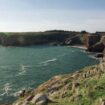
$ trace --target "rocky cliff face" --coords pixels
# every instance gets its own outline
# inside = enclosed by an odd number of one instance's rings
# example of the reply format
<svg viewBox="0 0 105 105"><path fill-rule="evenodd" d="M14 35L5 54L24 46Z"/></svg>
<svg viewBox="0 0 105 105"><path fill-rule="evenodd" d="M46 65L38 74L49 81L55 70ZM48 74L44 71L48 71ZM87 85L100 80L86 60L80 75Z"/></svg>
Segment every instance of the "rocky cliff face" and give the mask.
<svg viewBox="0 0 105 105"><path fill-rule="evenodd" d="M67 45L86 46L88 50L88 51L97 52L102 52L105 44L105 40L101 40L102 38L103 36L104 38L104 33L98 33L100 32L93 34L91 34L84 31L85 32L79 32L69 31L53 30L54 31L38 32L34 32L18 33L0 33L0 44L4 46L21 46L38 45L48 44L51 45Z"/></svg>
<svg viewBox="0 0 105 105"><path fill-rule="evenodd" d="M101 35L97 34L88 34L88 43L87 41L88 47L90 47L94 45L99 42L100 42L101 38Z"/></svg>
<svg viewBox="0 0 105 105"><path fill-rule="evenodd" d="M93 38L93 36L92 36L92 39L90 40L90 38L89 38L90 41L89 43L91 44L88 46L88 51L91 51L91 52L103 52L105 47L105 36L99 36L98 34L97 36L94 36L95 38ZM90 37L90 36L89 36ZM96 40L95 40L96 39ZM93 41L92 41L93 40ZM91 41L92 41L92 42ZM91 42L91 43L90 42Z"/></svg>
<svg viewBox="0 0 105 105"><path fill-rule="evenodd" d="M81 70L71 74L63 75L56 76L51 79L43 84L41 85L37 88L31 91L25 91L21 93L19 100L18 100L12 105L104 105L105 101L104 102L105 98L105 62L101 60L99 65L91 66L92 67L87 67Z"/></svg>
<svg viewBox="0 0 105 105"><path fill-rule="evenodd" d="M88 50L88 51L93 52L103 52L105 47L105 46L102 42L98 42L100 43L96 43L95 45L89 47Z"/></svg>
<svg viewBox="0 0 105 105"><path fill-rule="evenodd" d="M4 45L5 46L26 46L30 45L49 44L55 45L60 44L66 44L65 41L65 40L74 36L77 34L78 34L78 32L62 31L55 31L57 30L53 31L39 32L35 32L19 33L0 33L0 44Z"/></svg>

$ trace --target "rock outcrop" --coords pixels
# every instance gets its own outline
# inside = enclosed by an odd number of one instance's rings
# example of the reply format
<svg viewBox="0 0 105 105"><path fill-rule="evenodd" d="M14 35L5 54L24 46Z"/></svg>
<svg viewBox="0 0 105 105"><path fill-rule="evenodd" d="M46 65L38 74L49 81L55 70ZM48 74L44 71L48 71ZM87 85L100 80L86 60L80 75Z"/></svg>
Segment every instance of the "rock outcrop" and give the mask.
<svg viewBox="0 0 105 105"><path fill-rule="evenodd" d="M92 33L82 32L80 33L69 40L69 45L84 46L88 47L87 48L87 51L92 52L103 52L103 51L105 47L105 37L102 33L102 35L97 33L91 34Z"/></svg>
<svg viewBox="0 0 105 105"><path fill-rule="evenodd" d="M31 101L32 104L41 105L46 105L47 104L49 100L46 94L42 93L38 93L40 94L36 94Z"/></svg>
<svg viewBox="0 0 105 105"><path fill-rule="evenodd" d="M93 52L103 52L105 47L105 45L101 42L98 43L92 46L88 47L88 51Z"/></svg>
<svg viewBox="0 0 105 105"><path fill-rule="evenodd" d="M89 34L88 45L88 49L87 50L91 52L103 52L105 48L105 40L104 36L98 34L92 35L94 34L90 35Z"/></svg>

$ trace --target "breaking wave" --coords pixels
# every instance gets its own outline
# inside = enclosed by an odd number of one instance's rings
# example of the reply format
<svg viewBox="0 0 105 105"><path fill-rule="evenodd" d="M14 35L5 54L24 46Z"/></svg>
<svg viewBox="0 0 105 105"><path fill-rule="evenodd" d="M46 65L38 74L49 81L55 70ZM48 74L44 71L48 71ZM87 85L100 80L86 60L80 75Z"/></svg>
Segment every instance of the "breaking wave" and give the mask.
<svg viewBox="0 0 105 105"><path fill-rule="evenodd" d="M50 59L40 63L41 64L44 66L47 66L49 63L54 62L58 59L54 58L52 59Z"/></svg>
<svg viewBox="0 0 105 105"><path fill-rule="evenodd" d="M18 71L20 71L17 76L21 75L25 75L26 71L27 68L31 66L27 65L21 64L20 66L20 70Z"/></svg>
<svg viewBox="0 0 105 105"><path fill-rule="evenodd" d="M0 96L4 96L5 95L9 96L9 92L12 91L12 85L10 83L6 83L3 88L2 90L3 92L4 93L0 94Z"/></svg>

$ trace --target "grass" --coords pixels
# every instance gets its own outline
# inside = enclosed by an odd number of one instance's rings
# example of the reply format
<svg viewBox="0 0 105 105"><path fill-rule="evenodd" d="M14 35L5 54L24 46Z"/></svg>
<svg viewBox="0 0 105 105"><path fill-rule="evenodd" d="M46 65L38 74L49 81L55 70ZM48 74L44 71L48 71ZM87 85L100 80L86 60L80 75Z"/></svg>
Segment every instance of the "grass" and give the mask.
<svg viewBox="0 0 105 105"><path fill-rule="evenodd" d="M93 66L87 67L77 72L71 74L63 75L56 76L51 79L45 83L41 85L36 89L33 91L37 93L35 94L42 92L44 93L48 92L49 94L48 98L52 101L47 104L48 105L102 105L102 102L105 102L105 72L102 72L100 69L100 65L95 65ZM49 88L49 86L51 91L46 90ZM88 76L84 77L84 75L85 74Z"/></svg>
<svg viewBox="0 0 105 105"><path fill-rule="evenodd" d="M101 98L103 101L105 98L105 74L101 75L100 77L96 76L92 77L79 81L79 85L80 84L78 87L77 86L75 90L76 90L73 94L74 95L70 96L67 94L72 94L71 91L69 90L67 90L67 93L65 97L57 100L58 103L52 104L51 103L48 105L97 105L94 103L98 103L97 100L99 100Z"/></svg>

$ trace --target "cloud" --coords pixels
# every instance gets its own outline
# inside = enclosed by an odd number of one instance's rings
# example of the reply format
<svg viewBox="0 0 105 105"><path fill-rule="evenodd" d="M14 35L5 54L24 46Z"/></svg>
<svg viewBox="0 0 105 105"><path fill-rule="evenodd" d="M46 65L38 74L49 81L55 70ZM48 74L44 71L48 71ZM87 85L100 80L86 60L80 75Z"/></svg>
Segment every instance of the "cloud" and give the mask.
<svg viewBox="0 0 105 105"><path fill-rule="evenodd" d="M83 22L83 26L85 27L85 29L91 32L100 31L105 31L105 19L89 19L91 20L87 20L84 24Z"/></svg>
<svg viewBox="0 0 105 105"><path fill-rule="evenodd" d="M77 31L86 30L90 32L99 31L104 31L105 23L105 11L100 11L102 10L96 11L97 10L92 11L88 10L65 10L45 9L43 10L39 9L41 10L37 10L19 11L0 11L0 31L41 31L55 29L76 30L74 31Z"/></svg>

